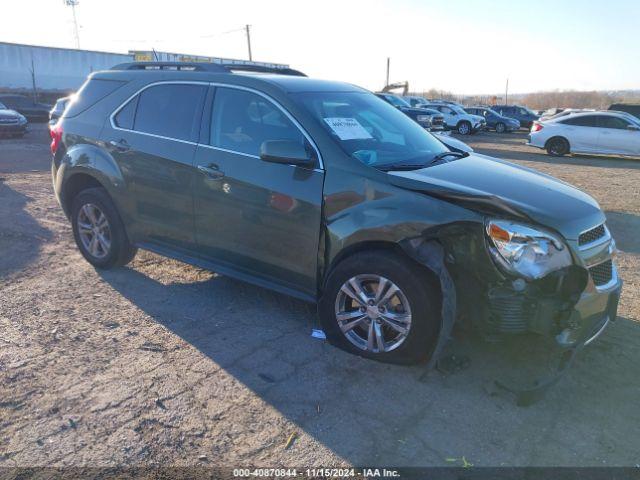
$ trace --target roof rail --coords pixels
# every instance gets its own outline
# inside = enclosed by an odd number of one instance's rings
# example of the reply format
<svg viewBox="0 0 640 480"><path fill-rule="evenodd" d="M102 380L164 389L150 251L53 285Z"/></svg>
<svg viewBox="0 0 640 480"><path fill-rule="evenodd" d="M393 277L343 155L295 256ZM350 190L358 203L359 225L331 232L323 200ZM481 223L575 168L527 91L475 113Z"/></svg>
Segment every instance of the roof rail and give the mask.
<svg viewBox="0 0 640 480"><path fill-rule="evenodd" d="M300 76L306 76L303 72L286 67L272 67L250 64L224 64L208 62L160 62L132 62L115 65L111 70L160 70L191 71L221 73L232 73L236 71L263 73L274 73L283 75Z"/></svg>

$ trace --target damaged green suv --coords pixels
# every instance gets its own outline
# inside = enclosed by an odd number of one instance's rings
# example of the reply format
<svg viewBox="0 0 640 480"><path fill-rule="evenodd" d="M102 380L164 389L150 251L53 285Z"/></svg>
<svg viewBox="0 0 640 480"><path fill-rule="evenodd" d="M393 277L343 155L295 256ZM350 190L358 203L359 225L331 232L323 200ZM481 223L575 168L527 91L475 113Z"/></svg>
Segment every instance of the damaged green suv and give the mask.
<svg viewBox="0 0 640 480"><path fill-rule="evenodd" d="M615 318L621 285L612 259L616 248L597 202L587 194L552 177L500 160L454 149L370 92L348 84L310 79L295 70L243 65L133 63L92 74L52 131L52 171L56 197L72 223L74 237L83 256L98 269L125 265L142 248L318 304L322 327L333 343L356 354L388 362L411 363L438 357L456 319L463 318L493 335L534 332L554 338L561 347L574 348L590 342Z"/></svg>

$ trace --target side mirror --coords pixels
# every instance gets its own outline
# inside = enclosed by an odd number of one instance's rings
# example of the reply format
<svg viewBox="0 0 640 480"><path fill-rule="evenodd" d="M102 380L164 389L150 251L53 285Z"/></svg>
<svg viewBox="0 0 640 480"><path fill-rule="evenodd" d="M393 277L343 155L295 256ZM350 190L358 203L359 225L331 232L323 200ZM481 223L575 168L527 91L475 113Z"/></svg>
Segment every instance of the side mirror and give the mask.
<svg viewBox="0 0 640 480"><path fill-rule="evenodd" d="M640 131L640 126L632 125L628 125L627 128L628 130L635 131Z"/></svg>
<svg viewBox="0 0 640 480"><path fill-rule="evenodd" d="M260 150L260 159L267 162L307 167L311 167L314 163L314 159L304 146L299 142L287 140L269 140L262 143Z"/></svg>

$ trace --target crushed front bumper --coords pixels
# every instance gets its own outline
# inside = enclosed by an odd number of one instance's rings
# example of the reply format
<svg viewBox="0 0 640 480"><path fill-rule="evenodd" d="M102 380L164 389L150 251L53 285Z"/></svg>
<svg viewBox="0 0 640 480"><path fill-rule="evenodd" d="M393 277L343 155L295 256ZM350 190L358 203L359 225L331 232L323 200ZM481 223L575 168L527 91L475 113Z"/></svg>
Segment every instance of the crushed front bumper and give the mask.
<svg viewBox="0 0 640 480"><path fill-rule="evenodd" d="M580 343L589 344L602 334L608 325L616 319L619 300L622 289L622 281L619 277L614 265L612 279L606 286L598 287L590 280L585 291L581 295L574 307L567 322L567 326L556 336L556 340L559 345L565 347L571 347Z"/></svg>

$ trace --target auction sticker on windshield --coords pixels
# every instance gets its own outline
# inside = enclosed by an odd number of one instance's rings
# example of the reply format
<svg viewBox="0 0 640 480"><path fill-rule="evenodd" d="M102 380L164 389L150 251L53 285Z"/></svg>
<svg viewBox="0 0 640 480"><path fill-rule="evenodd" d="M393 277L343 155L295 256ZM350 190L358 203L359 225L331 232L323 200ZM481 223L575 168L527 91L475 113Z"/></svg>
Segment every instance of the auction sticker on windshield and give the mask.
<svg viewBox="0 0 640 480"><path fill-rule="evenodd" d="M371 139L372 137L366 129L354 118L331 117L329 118L324 118L324 120L338 137L342 140Z"/></svg>

